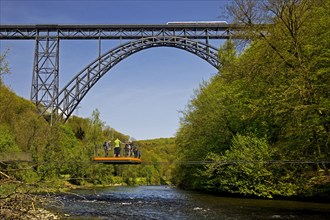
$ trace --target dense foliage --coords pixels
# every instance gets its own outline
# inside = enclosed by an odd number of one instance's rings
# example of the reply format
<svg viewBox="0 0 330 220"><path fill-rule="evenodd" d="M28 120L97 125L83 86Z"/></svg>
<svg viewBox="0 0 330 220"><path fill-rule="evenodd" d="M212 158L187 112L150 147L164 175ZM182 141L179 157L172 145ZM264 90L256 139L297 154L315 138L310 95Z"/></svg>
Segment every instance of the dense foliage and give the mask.
<svg viewBox="0 0 330 220"><path fill-rule="evenodd" d="M235 0L229 9L237 22L246 25L245 36L252 40L239 55L234 48L239 42L227 41L218 52L221 65L218 75L214 76L209 83L203 83L183 113L180 129L177 134L177 143L182 161L212 161L216 164L194 166L177 165L174 181L184 188L204 189L216 192L227 192L266 197L314 194L318 184L329 190L330 179L327 164L316 161L330 161L329 145L330 141L330 26L330 2L326 0L322 1L298 0L285 1L279 0L271 1ZM265 27L261 30L255 24L274 23ZM295 163L304 161L314 161L317 163ZM321 190L319 194L326 195Z"/></svg>
<svg viewBox="0 0 330 220"><path fill-rule="evenodd" d="M52 187L63 187L69 182L76 185L84 185L95 184L99 185L120 184L154 184L167 183L170 178L170 172L167 165L163 165L151 163L144 165L109 165L95 163L90 159L94 156L104 156L103 142L119 138L124 143L131 138L106 125L100 118L100 113L96 108L90 118L85 119L74 116L64 124L61 123L50 125L45 118L36 113L35 107L31 102L17 96L1 82L0 93L0 161L0 180L6 183L10 180L16 182L35 184L39 183L48 184ZM167 157L173 158L174 138L170 139L148 140L134 143L142 152L142 159L148 162L167 161ZM14 188L1 184L0 193L13 192ZM110 156L114 155L111 150Z"/></svg>
<svg viewBox="0 0 330 220"><path fill-rule="evenodd" d="M142 172L143 172L141 176L146 176L150 179L146 182L154 184L171 184L170 180L173 174L174 163L176 162L177 158L176 147L174 138L158 138L160 139L144 140L138 141L136 142L142 151L143 155L143 160L146 165L142 167ZM153 179L153 181L150 180Z"/></svg>

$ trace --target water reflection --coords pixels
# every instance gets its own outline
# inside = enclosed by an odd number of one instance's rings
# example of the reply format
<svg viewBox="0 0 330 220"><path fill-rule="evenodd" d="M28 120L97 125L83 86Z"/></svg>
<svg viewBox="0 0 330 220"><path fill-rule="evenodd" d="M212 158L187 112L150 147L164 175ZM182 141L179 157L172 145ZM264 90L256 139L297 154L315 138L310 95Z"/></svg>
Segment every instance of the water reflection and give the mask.
<svg viewBox="0 0 330 220"><path fill-rule="evenodd" d="M114 187L91 190L75 190L68 194L57 195L57 200L63 204L52 208L59 212L70 216L69 219L172 219L256 219L330 219L330 204L324 204L300 202L247 199L220 197L194 192L180 190L165 186L141 186L137 187Z"/></svg>

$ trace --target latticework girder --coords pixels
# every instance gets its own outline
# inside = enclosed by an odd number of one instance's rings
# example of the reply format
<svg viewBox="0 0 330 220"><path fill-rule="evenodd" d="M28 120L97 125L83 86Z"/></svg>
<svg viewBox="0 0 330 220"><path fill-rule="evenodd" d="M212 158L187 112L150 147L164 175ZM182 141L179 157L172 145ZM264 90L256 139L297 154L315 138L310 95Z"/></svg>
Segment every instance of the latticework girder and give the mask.
<svg viewBox="0 0 330 220"><path fill-rule="evenodd" d="M113 67L122 60L135 53L148 48L165 46L168 47L173 47L185 50L205 60L218 69L218 53L217 49L204 43L184 38L172 36L168 37L151 37L129 42L123 45L117 47L105 53L100 57L96 59L75 76L59 93L57 97L54 97L54 100L58 100L57 109L54 109L54 112L59 113L59 119L63 118L66 119L70 116L83 98L99 79L103 76ZM52 105L48 105L46 109L51 109Z"/></svg>
<svg viewBox="0 0 330 220"><path fill-rule="evenodd" d="M165 24L159 25L145 25L141 24L129 25L48 25L0 25L0 39L35 39L37 35L41 37L46 35L51 38L70 39L138 39L143 37L164 36L175 36L193 39L218 39L239 38L242 30L244 30L244 26L221 23L212 23L208 24L174 24L169 25Z"/></svg>

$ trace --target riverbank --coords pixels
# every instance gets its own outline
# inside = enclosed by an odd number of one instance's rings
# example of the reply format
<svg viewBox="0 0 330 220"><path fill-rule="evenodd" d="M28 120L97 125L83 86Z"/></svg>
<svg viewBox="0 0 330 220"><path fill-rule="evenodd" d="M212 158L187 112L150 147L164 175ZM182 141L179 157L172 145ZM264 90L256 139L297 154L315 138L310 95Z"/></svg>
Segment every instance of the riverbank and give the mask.
<svg viewBox="0 0 330 220"><path fill-rule="evenodd" d="M228 197L235 198L250 199L271 200L291 201L310 202L325 203L329 203L330 205L330 189L329 187L327 188L321 189L316 193L313 194L309 193L305 195L297 195L288 197L280 196L276 196L273 198L266 198L250 195L237 194L233 193L223 192L216 192L201 190L191 190L198 192L206 194L213 195L220 197Z"/></svg>
<svg viewBox="0 0 330 220"><path fill-rule="evenodd" d="M20 189L19 190L5 196L1 194L0 205L1 209L0 210L0 219L4 219L27 220L34 220L47 219L51 220L60 219L62 218L60 216L44 208L45 204L49 203L47 197L34 194L27 191L25 192Z"/></svg>
<svg viewBox="0 0 330 220"><path fill-rule="evenodd" d="M19 209L21 210L9 209L1 209L0 212L0 218L3 219L7 219L26 220L38 220L42 219L53 220L62 219L62 217L47 210L42 208L39 208L34 210Z"/></svg>
<svg viewBox="0 0 330 220"><path fill-rule="evenodd" d="M224 191L219 191L216 189L211 190L199 189L193 189L185 188L185 190L194 190L205 193L220 196L236 198L262 199L275 200L298 201L309 202L326 203L330 203L330 176L325 177L322 182L320 181L313 185L314 186L306 187L293 195L289 196L273 195L271 198L258 196L256 195L249 195L245 194L228 192Z"/></svg>
<svg viewBox="0 0 330 220"><path fill-rule="evenodd" d="M13 181L0 184L0 219L34 220L47 219L53 220L57 219L61 219L68 216L63 216L48 210L48 204L54 202L53 196L60 193L69 194L70 190L84 189L91 190L99 188L128 185L125 183L119 183L103 185L99 184L92 184L84 181L84 184L78 185L73 184L68 181L58 180L42 182L36 184L30 184L17 181Z"/></svg>

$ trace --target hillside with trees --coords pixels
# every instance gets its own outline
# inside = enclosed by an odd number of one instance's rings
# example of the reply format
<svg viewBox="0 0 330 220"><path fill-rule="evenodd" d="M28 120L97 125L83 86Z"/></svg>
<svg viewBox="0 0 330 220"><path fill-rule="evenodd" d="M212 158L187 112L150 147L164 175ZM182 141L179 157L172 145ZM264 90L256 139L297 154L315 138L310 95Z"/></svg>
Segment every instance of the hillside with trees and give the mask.
<svg viewBox="0 0 330 220"><path fill-rule="evenodd" d="M169 184L171 172L168 165L153 163L157 161L165 161L169 158L174 160L174 139L148 140L134 143L142 152L142 159L151 162L144 165L119 165L99 164L92 161L92 156L104 156L103 142L118 138L124 142L131 138L102 123L99 110L94 110L90 118L82 118L73 116L65 123L58 123L51 125L46 119L50 117L44 117L36 113L36 109L33 103L18 96L8 88L0 80L0 204L2 208L0 215L5 218L20 218L20 216L27 216L27 211L34 210L34 206L45 201L41 197L36 197L33 193L38 191L49 192L79 187L107 186L112 185L130 185ZM114 155L111 151L110 156Z"/></svg>
<svg viewBox="0 0 330 220"><path fill-rule="evenodd" d="M175 183L184 188L205 190L220 193L231 193L250 196L273 197L305 196L316 195L329 198L330 186L329 168L330 154L329 148L330 142L330 31L330 1L326 0L312 1L308 0L276 1L235 0L228 8L238 24L243 24L247 27L242 38L253 39L249 41L238 41L228 40L219 51L220 66L219 73L212 78L210 82L204 82L196 92L183 114L180 128L177 134L177 145L181 161L198 161L216 162L205 165L195 166L177 165L174 177ZM261 28L255 24L271 24ZM243 44L244 48L240 53L237 48Z"/></svg>
<svg viewBox="0 0 330 220"><path fill-rule="evenodd" d="M102 145L104 141L111 140L118 138L124 143L131 138L106 125L100 118L100 113L96 108L90 118L83 118L72 116L65 124L58 123L51 126L43 117L36 113L35 106L29 101L17 96L2 83L0 95L0 151L2 155L17 155L20 153L27 153L31 156L30 161L6 164L5 161L2 165L3 172L17 180L30 183L46 180L61 183L65 180L77 185L86 183L99 184L118 184L125 183L126 179L134 177L141 178L148 177L149 181L144 179L143 184L159 184L163 178L158 163L155 169L153 162L162 161L173 161L175 156L174 152L174 138L139 141L134 141L134 143L143 153L142 159L147 161L150 165L145 165L145 168L136 168L137 166L123 165L119 166L100 164L95 163L90 159L94 156L104 156L104 151ZM20 169L12 172L5 170L10 167L12 169ZM159 177L159 179L150 176L150 173ZM166 174L166 179L170 179L169 174ZM16 159L15 158L5 158L15 160ZM110 156L114 155L111 151Z"/></svg>

